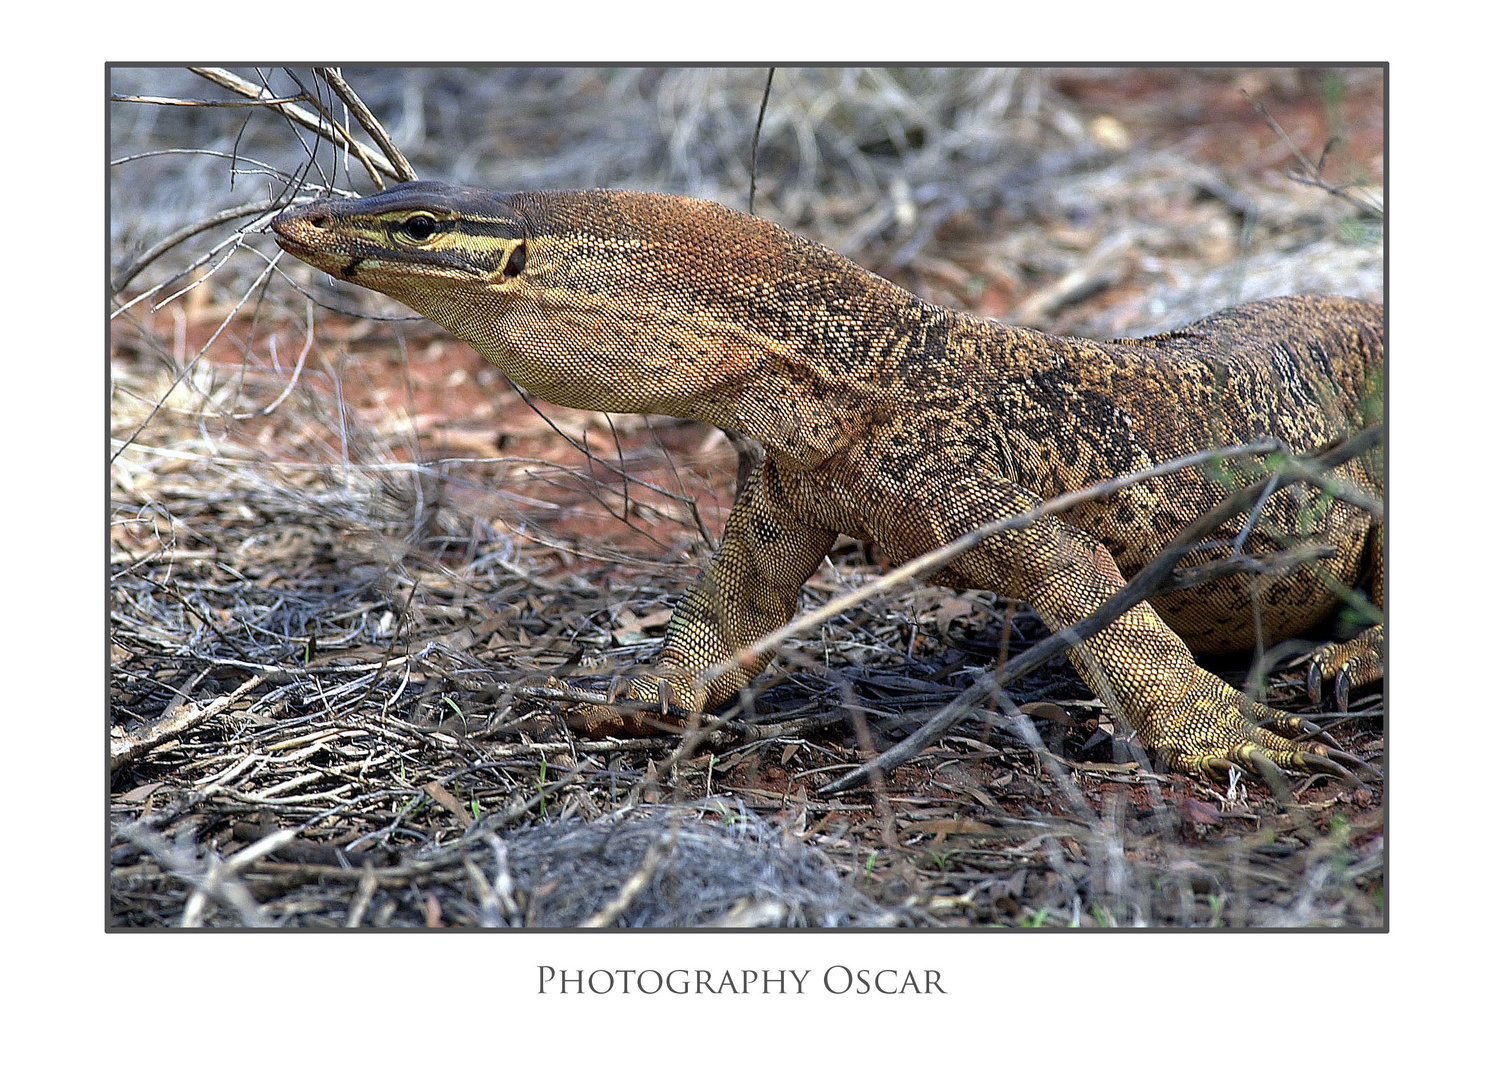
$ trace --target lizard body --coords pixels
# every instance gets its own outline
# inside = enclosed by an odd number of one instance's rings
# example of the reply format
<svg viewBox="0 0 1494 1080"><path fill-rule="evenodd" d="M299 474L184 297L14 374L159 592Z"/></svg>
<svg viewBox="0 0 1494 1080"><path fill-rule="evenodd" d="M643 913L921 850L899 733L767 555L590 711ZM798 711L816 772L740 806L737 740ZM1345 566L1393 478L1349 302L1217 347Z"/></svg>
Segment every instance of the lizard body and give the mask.
<svg viewBox="0 0 1494 1080"><path fill-rule="evenodd" d="M503 194L419 181L368 198L323 200L290 208L273 222L281 246L313 266L397 298L462 337L529 391L558 404L608 411L665 413L743 431L762 444L767 456L742 487L714 560L675 609L655 673L633 680L629 695L705 711L729 699L767 664L768 654L702 683L700 676L794 616L801 587L842 533L874 542L901 563L988 522L1032 510L1043 499L1207 448L1272 439L1303 454L1364 425L1384 357L1379 306L1350 299L1279 298L1230 309L1163 336L1106 342L1056 337L933 306L817 244L760 219L687 197L608 191ZM1381 526L1351 501L1318 499L1300 484L1271 493L1253 518L1230 521L1181 566L1201 566L1238 541L1240 554L1266 560L1311 541L1325 557L1262 576L1233 573L1138 604L1069 654L1088 684L1177 769L1218 772L1231 763L1259 772L1278 766L1339 772L1358 761L1321 742L1292 742L1316 727L1255 703L1194 663L1193 652L1234 650L1299 634L1339 607L1347 587L1366 581L1377 604L1383 587ZM986 540L939 571L933 581L1026 600L1054 630L1091 613L1192 522L1248 481L1195 467L1141 483ZM1327 673L1361 684L1379 675L1379 630L1323 655ZM1379 477L1359 459L1334 474L1357 490L1379 491ZM577 721L594 731L631 722L614 716Z"/></svg>

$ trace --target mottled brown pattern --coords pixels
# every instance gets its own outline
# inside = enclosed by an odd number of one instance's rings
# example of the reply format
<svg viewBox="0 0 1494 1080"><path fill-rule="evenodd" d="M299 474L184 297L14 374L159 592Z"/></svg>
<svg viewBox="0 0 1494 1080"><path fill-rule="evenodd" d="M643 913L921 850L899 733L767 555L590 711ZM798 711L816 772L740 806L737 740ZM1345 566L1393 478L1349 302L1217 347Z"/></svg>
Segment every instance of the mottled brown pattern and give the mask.
<svg viewBox="0 0 1494 1080"><path fill-rule="evenodd" d="M697 676L793 616L801 587L841 532L875 542L901 562L986 522L1029 510L1042 499L1195 451L1273 436L1306 453L1361 425L1384 355L1379 307L1355 300L1293 297L1246 304L1161 336L1105 343L1053 337L940 308L771 223L694 199L627 192L500 194L419 182L366 199L325 201L289 210L274 222L283 247L311 264L397 298L463 337L523 386L556 403L595 409L667 413L735 428L757 438L768 454L731 513L719 553L673 616L656 673L633 682L632 696L652 699L665 679L677 705L707 710L730 698L767 660L698 686ZM1195 664L1192 653L1252 646L1258 620L1270 642L1304 631L1339 605L1342 591L1373 570L1372 595L1380 600L1378 524L1365 512L1296 485L1274 493L1242 541L1244 553L1266 557L1306 541L1327 546L1330 557L1268 577L1231 575L1139 605L1070 654L1086 681L1176 768L1216 771L1228 764L1323 768L1327 747L1287 741L1311 726L1255 704ZM944 569L935 580L1026 600L1055 629L1092 612L1187 525L1256 475L1239 464L1172 474L991 538ZM1229 549L1247 519L1239 517L1182 565L1198 565ZM428 250L400 231L416 212L441 222ZM1361 648L1345 663L1358 683L1378 676L1378 651ZM1339 475L1369 492L1381 488L1377 474L1353 461ZM457 256L465 221L473 224L468 266ZM579 722L599 730L628 722L594 715ZM523 270L510 273L503 258L522 245Z"/></svg>

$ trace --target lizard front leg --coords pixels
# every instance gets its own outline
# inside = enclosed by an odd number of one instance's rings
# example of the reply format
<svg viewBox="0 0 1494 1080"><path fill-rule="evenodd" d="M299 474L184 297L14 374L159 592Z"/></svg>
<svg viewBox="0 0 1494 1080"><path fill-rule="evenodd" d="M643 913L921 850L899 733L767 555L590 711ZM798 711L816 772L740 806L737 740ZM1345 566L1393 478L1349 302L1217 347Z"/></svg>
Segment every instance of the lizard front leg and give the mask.
<svg viewBox="0 0 1494 1080"><path fill-rule="evenodd" d="M704 672L731 659L742 649L786 623L797 611L800 589L832 547L837 533L802 522L788 507L778 466L771 460L758 467L748 479L726 523L722 542L710 564L682 598L667 628L664 643L653 671L632 680L625 696L634 700L659 701L670 711L705 711L726 702L764 668L773 654L760 653L747 662L705 681ZM624 732L641 735L659 730L645 715L598 707L573 710L566 723L591 736Z"/></svg>

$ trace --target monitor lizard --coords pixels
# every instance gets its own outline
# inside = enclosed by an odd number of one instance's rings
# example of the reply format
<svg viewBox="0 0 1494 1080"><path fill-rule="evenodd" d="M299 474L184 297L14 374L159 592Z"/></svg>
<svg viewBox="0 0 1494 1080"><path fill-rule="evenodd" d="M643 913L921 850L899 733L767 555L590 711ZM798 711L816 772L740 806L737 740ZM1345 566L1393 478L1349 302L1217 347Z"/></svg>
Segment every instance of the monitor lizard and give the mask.
<svg viewBox="0 0 1494 1080"><path fill-rule="evenodd" d="M508 194L417 180L369 197L324 199L286 208L271 224L281 248L318 269L396 298L468 342L521 386L549 402L583 409L668 414L746 432L766 450L740 491L714 558L674 610L656 666L630 683L626 696L682 710L712 710L730 699L768 664L767 651L733 667L734 655L794 617L802 587L842 533L877 543L894 562L907 561L990 521L1030 511L1046 498L1210 447L1271 439L1304 454L1362 426L1377 397L1384 351L1381 307L1355 299L1290 297L1247 303L1159 336L1103 342L1053 336L932 305L822 246L760 218L683 196L605 190ZM1361 500L1326 499L1304 484L1288 484L1217 531L1183 566L1203 564L1223 549L1277 565L1263 576L1236 572L1138 604L1068 654L1087 684L1174 769L1197 773L1315 771L1344 776L1365 766L1308 720L1261 705L1197 664L1193 655L1273 643L1303 632L1337 609L1349 587L1363 583L1377 606L1383 602L1383 525ZM986 539L930 579L1025 601L1056 631L1089 615L1186 527L1247 481L1200 466L1140 483ZM1313 672L1345 689L1380 677L1381 626L1318 653ZM590 734L654 730L640 715L600 706L575 710L569 723ZM1379 472L1360 458L1335 470L1337 480L1364 493L1382 489ZM1314 562L1279 558L1307 540L1324 554Z"/></svg>

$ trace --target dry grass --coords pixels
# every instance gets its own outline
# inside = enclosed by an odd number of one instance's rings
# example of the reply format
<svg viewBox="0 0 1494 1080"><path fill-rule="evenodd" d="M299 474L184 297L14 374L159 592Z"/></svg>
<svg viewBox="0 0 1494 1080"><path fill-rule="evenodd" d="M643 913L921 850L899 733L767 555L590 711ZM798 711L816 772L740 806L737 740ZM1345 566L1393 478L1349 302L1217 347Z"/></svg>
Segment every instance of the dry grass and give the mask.
<svg viewBox="0 0 1494 1080"><path fill-rule="evenodd" d="M1046 666L1011 688L1047 748L1040 754L992 713L977 711L924 754L867 790L822 797L822 785L918 726L987 668L1042 637L1037 621L994 598L915 585L887 593L792 643L735 713L739 728L705 738L580 742L524 689L558 672L596 689L657 646L664 614L707 554L730 502L735 460L718 433L674 420L534 409L465 348L423 322L357 319L395 307L289 266L266 271L273 244L227 228L203 233L140 271L113 322L112 611L112 920L115 925L577 925L989 924L1378 925L1383 891L1381 792L1308 780L1283 810L1257 784L1215 785L1148 769L1065 663ZM1326 96L1317 77L1185 72L1158 88L1132 73L779 71L763 134L757 211L816 236L939 301L1068 331L1114 334L1158 329L1241 298L1309 288L1379 295L1378 223L1322 191L1283 180L1275 135L1233 107L1241 80L1306 144L1344 115L1350 166L1374 185L1378 148L1362 149L1379 73L1347 73ZM423 174L511 187L608 185L678 189L743 206L760 71L346 73ZM269 163L227 194L225 159L173 153L115 167L115 273L159 238L226 203L260 200L308 159L290 131L257 113L116 104L114 158L158 148L216 149ZM811 607L879 575L877 555L849 542L806 588ZM1361 756L1379 750L1379 696L1362 696L1336 731ZM116 72L120 92L219 97L171 71ZM1270 701L1303 707L1291 664ZM349 186L323 153L326 181Z"/></svg>

